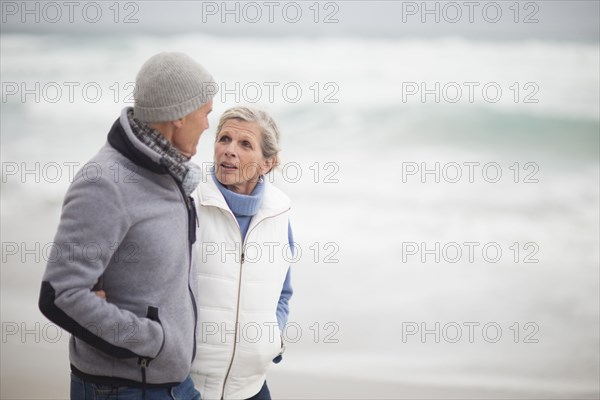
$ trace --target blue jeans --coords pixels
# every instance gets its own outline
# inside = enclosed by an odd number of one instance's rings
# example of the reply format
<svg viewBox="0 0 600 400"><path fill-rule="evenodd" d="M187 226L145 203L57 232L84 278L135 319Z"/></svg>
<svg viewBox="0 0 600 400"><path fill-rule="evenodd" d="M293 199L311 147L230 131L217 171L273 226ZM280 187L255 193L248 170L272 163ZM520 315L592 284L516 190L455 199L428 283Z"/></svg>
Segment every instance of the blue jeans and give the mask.
<svg viewBox="0 0 600 400"><path fill-rule="evenodd" d="M269 389L267 385L267 382L265 381L260 391L256 395L246 400L271 400L270 390Z"/></svg>
<svg viewBox="0 0 600 400"><path fill-rule="evenodd" d="M71 391L70 395L72 400L137 400L142 399L142 389L131 387L116 387L85 382L77 376L71 374ZM199 392L195 388L192 379L188 376L186 380L177 386L170 388L145 388L145 400L201 400Z"/></svg>

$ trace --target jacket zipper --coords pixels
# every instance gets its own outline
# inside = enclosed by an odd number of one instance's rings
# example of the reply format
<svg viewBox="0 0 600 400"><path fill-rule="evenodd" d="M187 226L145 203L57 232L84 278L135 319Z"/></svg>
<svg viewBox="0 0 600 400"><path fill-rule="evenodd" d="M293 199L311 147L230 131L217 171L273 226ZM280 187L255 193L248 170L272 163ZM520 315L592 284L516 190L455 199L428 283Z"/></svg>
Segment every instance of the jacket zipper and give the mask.
<svg viewBox="0 0 600 400"><path fill-rule="evenodd" d="M238 287L236 311L236 317L234 327L234 340L233 349L230 362L224 380L221 394L220 399L224 400L224 394L226 385L232 366L235 356L237 341L239 317L240 296L242 279L242 274L243 272L242 267L244 262L245 246L245 241L242 235L240 229L240 235L242 246L241 254L240 259L240 271L238 283ZM291 209L289 208L279 213L271 216L269 216L264 218L259 221L247 232L246 237L248 237L253 230L261 223L268 219L278 217ZM227 210L228 213L234 220L239 230L239 226L235 217L231 211Z"/></svg>
<svg viewBox="0 0 600 400"><path fill-rule="evenodd" d="M197 330L198 314L195 296L194 297L193 291L189 284L190 278L192 271L192 248L193 244L191 242L191 232L188 232L189 244L189 257L188 280L188 289L190 296L192 300L192 304L194 313L194 331L193 350L191 360L192 363L195 358L197 345L196 340ZM192 229L196 229L199 225L198 217L195 208L195 203L191 195L188 200L191 202L191 206L188 207L194 207L193 213L195 216L195 221L192 221ZM192 212L188 208L189 216L190 221ZM188 203L186 200L186 204Z"/></svg>
<svg viewBox="0 0 600 400"><path fill-rule="evenodd" d="M192 242L191 229L193 229L198 222L197 215L195 221L192 221L192 213L191 206L195 207L194 199L190 196L187 196L179 182L173 177L174 180L182 196L185 203L188 219L188 256L189 260L188 271L188 291L189 291L192 303L194 315L194 324L193 347L191 361L192 363L195 357L197 344L196 341L198 315L195 297L189 284L192 267Z"/></svg>

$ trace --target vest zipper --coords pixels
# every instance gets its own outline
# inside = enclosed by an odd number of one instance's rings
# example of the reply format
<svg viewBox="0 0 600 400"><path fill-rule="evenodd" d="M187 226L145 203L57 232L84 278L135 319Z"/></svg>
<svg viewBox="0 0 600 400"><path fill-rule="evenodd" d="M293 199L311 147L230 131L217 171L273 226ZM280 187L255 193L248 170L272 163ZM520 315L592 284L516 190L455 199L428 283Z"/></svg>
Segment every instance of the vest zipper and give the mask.
<svg viewBox="0 0 600 400"><path fill-rule="evenodd" d="M240 271L238 283L236 314L234 334L234 340L233 349L230 362L223 382L222 393L219 399L224 400L224 394L227 381L234 361L237 341L238 331L239 315L241 286L242 282L242 275L243 271L242 268L245 257L244 255L245 251L245 241L241 234L241 229L240 231L240 235L242 246L240 261ZM289 208L277 214L265 217L252 226L252 229L248 230L246 237L260 224L264 221L268 219L277 217L289 211L292 208ZM229 210L227 210L229 215L233 217L235 224L239 226L234 214Z"/></svg>
<svg viewBox="0 0 600 400"><path fill-rule="evenodd" d="M238 329L240 298L243 268L244 258L244 239L242 236L241 230L233 214L230 210L228 215L231 215L233 219L239 230L242 247L240 258L240 263L238 284L238 288L236 310L236 316L234 326L234 340L232 352L231 357L227 371L223 383L221 397L220 395L221 400L224 400L224 395L226 383L232 367L235 355L237 341Z"/></svg>

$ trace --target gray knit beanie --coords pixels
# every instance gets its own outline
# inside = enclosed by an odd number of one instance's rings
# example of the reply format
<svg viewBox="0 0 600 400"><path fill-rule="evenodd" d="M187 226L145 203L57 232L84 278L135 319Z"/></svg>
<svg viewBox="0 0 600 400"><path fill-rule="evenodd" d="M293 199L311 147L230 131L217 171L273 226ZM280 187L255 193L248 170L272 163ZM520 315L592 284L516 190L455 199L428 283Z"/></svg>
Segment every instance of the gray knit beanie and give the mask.
<svg viewBox="0 0 600 400"><path fill-rule="evenodd" d="M204 67L185 54L176 52L162 52L152 57L144 63L137 75L134 93L134 117L145 123L175 121L191 113L211 100L218 91L218 87L212 77Z"/></svg>

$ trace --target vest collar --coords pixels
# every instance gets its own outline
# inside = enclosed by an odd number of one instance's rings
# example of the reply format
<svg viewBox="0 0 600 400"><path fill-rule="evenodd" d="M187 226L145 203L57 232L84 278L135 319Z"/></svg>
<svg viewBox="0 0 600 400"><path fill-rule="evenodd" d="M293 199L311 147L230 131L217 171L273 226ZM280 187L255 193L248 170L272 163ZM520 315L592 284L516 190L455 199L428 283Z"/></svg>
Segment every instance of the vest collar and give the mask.
<svg viewBox="0 0 600 400"><path fill-rule="evenodd" d="M265 185L262 203L259 210L253 219L257 221L264 218L280 214L290 209L290 201L288 197L265 179L264 185ZM197 191L198 195L199 205L204 206L212 206L217 207L231 213L231 212L222 194L211 176L207 176L205 180L199 186Z"/></svg>

